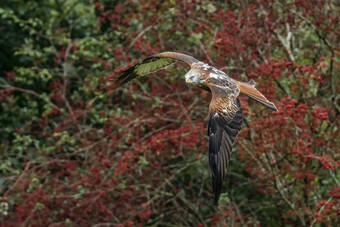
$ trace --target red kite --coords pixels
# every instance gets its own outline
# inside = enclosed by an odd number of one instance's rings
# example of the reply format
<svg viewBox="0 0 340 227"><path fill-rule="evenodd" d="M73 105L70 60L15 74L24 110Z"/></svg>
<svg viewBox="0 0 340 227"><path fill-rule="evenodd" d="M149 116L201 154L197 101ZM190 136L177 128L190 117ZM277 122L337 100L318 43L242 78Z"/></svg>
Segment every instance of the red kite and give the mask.
<svg viewBox="0 0 340 227"><path fill-rule="evenodd" d="M215 203L218 203L222 187L222 183L226 175L227 170L232 151L232 147L236 137L241 128L242 120L242 112L238 98L239 93L244 94L266 106L272 110L277 111L276 107L273 103L268 101L255 87L255 83L252 79L247 83L237 81L231 78L225 73L194 58L185 54L173 52L163 52L146 58L140 62L123 72L123 74L116 79L121 85L135 78L146 76L178 61L184 62L191 67L190 71L185 75L186 83L191 84L208 91L213 95L209 107L209 111L210 117L208 125L209 147L209 163L211 171L212 185Z"/></svg>

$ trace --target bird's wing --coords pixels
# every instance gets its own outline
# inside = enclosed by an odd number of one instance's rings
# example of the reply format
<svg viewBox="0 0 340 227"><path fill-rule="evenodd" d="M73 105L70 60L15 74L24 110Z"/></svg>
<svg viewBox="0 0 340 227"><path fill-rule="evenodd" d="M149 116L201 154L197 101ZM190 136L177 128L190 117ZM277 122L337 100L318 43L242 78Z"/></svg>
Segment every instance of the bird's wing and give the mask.
<svg viewBox="0 0 340 227"><path fill-rule="evenodd" d="M212 95L212 99L209 108L210 116L208 128L209 144L209 161L212 177L212 186L215 197L215 203L217 203L221 193L222 183L226 174L232 151L232 148L236 137L241 128L242 120L242 113L239 101L237 98L238 92L230 90L223 89L218 86L213 86L209 85Z"/></svg>
<svg viewBox="0 0 340 227"><path fill-rule="evenodd" d="M177 62L177 60L183 61L184 62L191 66L194 63L199 62L198 60L188 55L180 53L174 52L163 52L146 58L123 72L123 74L118 77L117 80L120 84L121 85L130 81L133 79L141 77L146 76L151 73L155 72L167 66Z"/></svg>

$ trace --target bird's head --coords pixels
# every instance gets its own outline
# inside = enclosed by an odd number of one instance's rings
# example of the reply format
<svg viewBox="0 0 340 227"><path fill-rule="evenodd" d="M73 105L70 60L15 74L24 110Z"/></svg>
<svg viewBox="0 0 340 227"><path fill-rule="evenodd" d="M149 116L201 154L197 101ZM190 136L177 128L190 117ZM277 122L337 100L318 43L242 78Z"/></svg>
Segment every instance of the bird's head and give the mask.
<svg viewBox="0 0 340 227"><path fill-rule="evenodd" d="M186 74L185 75L185 79L187 84L191 84L197 86L205 84L205 80L202 79L200 74L198 70L194 69L192 69Z"/></svg>

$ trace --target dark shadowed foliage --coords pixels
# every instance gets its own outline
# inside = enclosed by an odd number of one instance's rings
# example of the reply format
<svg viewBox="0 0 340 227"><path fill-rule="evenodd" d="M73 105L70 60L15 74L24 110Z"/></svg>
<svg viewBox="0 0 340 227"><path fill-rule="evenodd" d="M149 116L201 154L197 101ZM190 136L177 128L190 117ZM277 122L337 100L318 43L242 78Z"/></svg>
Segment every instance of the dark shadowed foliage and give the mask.
<svg viewBox="0 0 340 227"><path fill-rule="evenodd" d="M339 2L331 0L320 1L298 0L287 1L265 0L217 1L195 0L145 1L81 0L16 0L2 2L0 6L0 158L0 222L2 226L245 226L335 226L339 221L340 176L339 167L340 61ZM189 54L226 72L232 78L246 82L253 79L262 93L279 108L276 113L244 96L240 96L243 118L242 128L238 136L218 206L214 205L208 161L208 107L211 94L185 84L184 75L189 68L184 64L177 64L155 73L146 79L135 80L116 89L110 78L116 78L139 60L163 51L176 51Z"/></svg>

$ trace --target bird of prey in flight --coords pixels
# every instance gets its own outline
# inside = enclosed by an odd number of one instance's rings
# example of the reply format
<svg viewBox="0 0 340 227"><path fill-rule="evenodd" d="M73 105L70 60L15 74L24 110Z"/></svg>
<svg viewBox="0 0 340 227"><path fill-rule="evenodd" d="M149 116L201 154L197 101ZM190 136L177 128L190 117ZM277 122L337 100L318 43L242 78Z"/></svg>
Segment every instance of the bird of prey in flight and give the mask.
<svg viewBox="0 0 340 227"><path fill-rule="evenodd" d="M215 203L218 203L222 187L222 183L226 175L229 161L231 157L232 149L236 137L241 128L242 120L242 113L240 104L238 97L240 93L244 94L266 106L272 110L277 111L276 107L273 103L268 101L255 87L255 83L252 79L247 83L237 81L231 78L225 73L190 56L185 54L174 52L163 52L146 58L125 71L116 79L121 85L128 82L133 79L142 77L159 70L178 61L186 62L191 68L185 76L186 83L191 84L212 93L212 98L209 107L209 112L210 116L208 125L209 147L209 163L211 171L213 193Z"/></svg>

